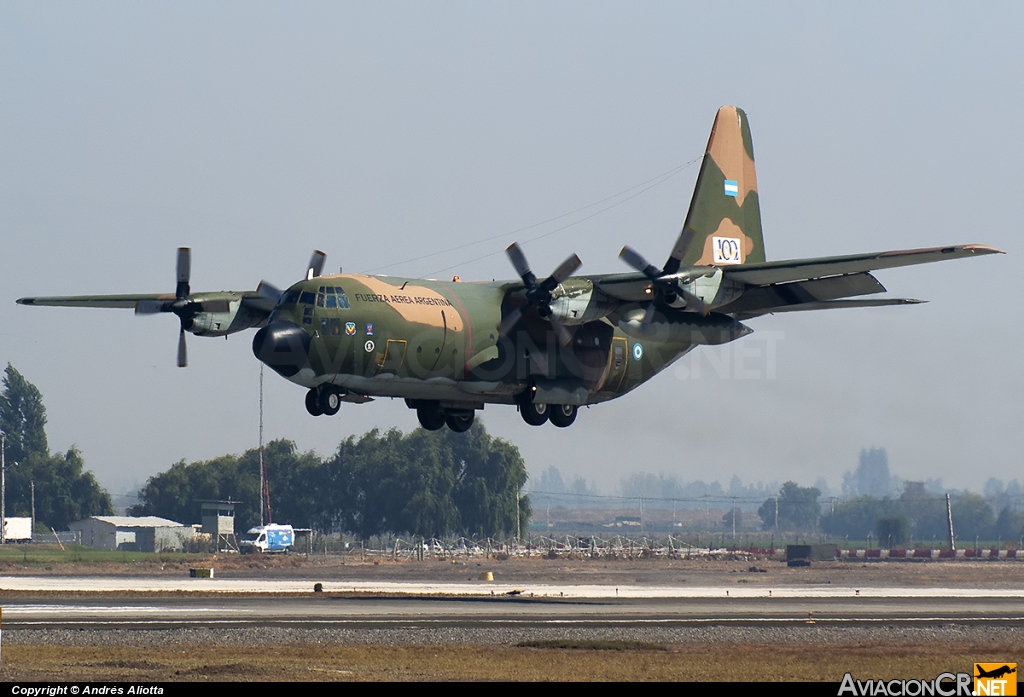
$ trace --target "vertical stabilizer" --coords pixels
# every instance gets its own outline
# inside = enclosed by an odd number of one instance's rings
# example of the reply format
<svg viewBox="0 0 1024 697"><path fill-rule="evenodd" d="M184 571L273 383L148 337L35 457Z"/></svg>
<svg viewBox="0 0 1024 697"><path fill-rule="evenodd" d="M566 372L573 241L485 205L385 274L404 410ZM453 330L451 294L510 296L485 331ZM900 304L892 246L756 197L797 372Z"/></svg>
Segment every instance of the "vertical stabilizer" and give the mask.
<svg viewBox="0 0 1024 697"><path fill-rule="evenodd" d="M726 265L762 262L766 260L762 234L752 141L747 116L741 109L731 106L723 106L717 112L682 233L664 271L673 274L680 266L703 265Z"/></svg>

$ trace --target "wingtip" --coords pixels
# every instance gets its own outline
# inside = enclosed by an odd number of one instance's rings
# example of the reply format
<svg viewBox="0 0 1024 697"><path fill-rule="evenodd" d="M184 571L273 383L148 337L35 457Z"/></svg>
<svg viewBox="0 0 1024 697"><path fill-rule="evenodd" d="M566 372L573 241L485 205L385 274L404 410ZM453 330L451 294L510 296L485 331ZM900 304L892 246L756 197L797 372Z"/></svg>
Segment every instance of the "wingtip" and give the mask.
<svg viewBox="0 0 1024 697"><path fill-rule="evenodd" d="M986 245L974 244L964 246L963 248L978 254L1006 254L1006 252L997 248Z"/></svg>
<svg viewBox="0 0 1024 697"><path fill-rule="evenodd" d="M30 305L34 304L35 299L27 297L25 298L20 298L16 300L16 304L26 305Z"/></svg>

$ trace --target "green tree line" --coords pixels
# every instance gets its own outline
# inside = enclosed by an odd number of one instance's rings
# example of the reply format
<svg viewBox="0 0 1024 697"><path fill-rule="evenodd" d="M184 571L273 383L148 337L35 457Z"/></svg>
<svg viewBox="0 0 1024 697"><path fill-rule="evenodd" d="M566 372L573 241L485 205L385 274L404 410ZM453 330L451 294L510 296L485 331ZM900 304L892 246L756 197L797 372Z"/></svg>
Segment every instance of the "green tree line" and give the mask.
<svg viewBox="0 0 1024 697"><path fill-rule="evenodd" d="M331 458L322 459L313 452L299 453L292 441L275 440L264 448L274 521L327 532L344 531L365 537L387 533L432 537L458 533L470 536L506 536L525 528L531 512L529 498L520 493L527 480L526 467L516 447L500 439L492 438L479 423L466 433L416 430L406 435L394 428L382 434L377 430L343 441ZM255 448L239 456L227 455L206 461L174 464L170 469L150 478L139 494L142 502L128 511L134 515L156 515L186 523L199 522L201 500L237 500L236 531L242 531L260 523L259 451Z"/></svg>
<svg viewBox="0 0 1024 697"><path fill-rule="evenodd" d="M845 501L831 502L823 513L818 488L802 487L793 482L785 482L777 496L766 499L758 511L764 530L775 530L810 532L819 531L831 536L863 540L871 536L881 544L902 545L914 540L943 541L948 538L949 522L944 495L927 491L923 482L906 482L899 497L857 496ZM996 515L989 503L980 493L960 492L951 496L950 508L956 538L960 540L1001 540L1018 541L1024 533L1024 514L1006 503Z"/></svg>
<svg viewBox="0 0 1024 697"><path fill-rule="evenodd" d="M66 529L69 523L93 515L107 515L113 512L110 496L97 482L91 472L86 471L81 453L73 446L64 453L50 454L45 430L46 416L40 391L8 363L3 379L3 390L0 394L0 427L4 440L4 460L6 464L6 513L8 517L30 515L32 510L32 488L34 483L36 520L56 529Z"/></svg>

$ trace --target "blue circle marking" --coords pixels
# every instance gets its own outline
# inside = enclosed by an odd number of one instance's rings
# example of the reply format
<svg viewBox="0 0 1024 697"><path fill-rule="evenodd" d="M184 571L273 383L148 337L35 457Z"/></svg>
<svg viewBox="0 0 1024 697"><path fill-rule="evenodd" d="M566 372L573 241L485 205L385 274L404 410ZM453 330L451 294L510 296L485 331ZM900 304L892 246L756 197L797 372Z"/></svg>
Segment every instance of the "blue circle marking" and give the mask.
<svg viewBox="0 0 1024 697"><path fill-rule="evenodd" d="M638 342L633 345L632 350L633 358L638 361L642 359L643 355L643 346Z"/></svg>

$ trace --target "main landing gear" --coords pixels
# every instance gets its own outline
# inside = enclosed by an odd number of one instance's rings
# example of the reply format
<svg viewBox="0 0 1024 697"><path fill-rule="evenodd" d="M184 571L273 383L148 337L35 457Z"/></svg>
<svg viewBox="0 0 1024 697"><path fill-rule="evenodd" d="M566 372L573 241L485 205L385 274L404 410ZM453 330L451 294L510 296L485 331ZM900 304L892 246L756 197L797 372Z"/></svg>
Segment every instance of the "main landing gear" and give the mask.
<svg viewBox="0 0 1024 697"><path fill-rule="evenodd" d="M316 416L324 415L333 416L340 410L341 402L341 394L335 389L326 385L322 385L308 391L305 398L305 405L309 415Z"/></svg>
<svg viewBox="0 0 1024 697"><path fill-rule="evenodd" d="M457 433L468 431L473 425L476 411L472 409L443 409L437 402L429 401L420 401L411 404L416 410L419 423L425 430L436 431L447 425L450 430Z"/></svg>
<svg viewBox="0 0 1024 697"><path fill-rule="evenodd" d="M573 424L576 418L578 410L575 405L551 405L524 401L519 404L520 414L526 423L535 426L539 426L550 420L553 425L560 428L565 428Z"/></svg>

